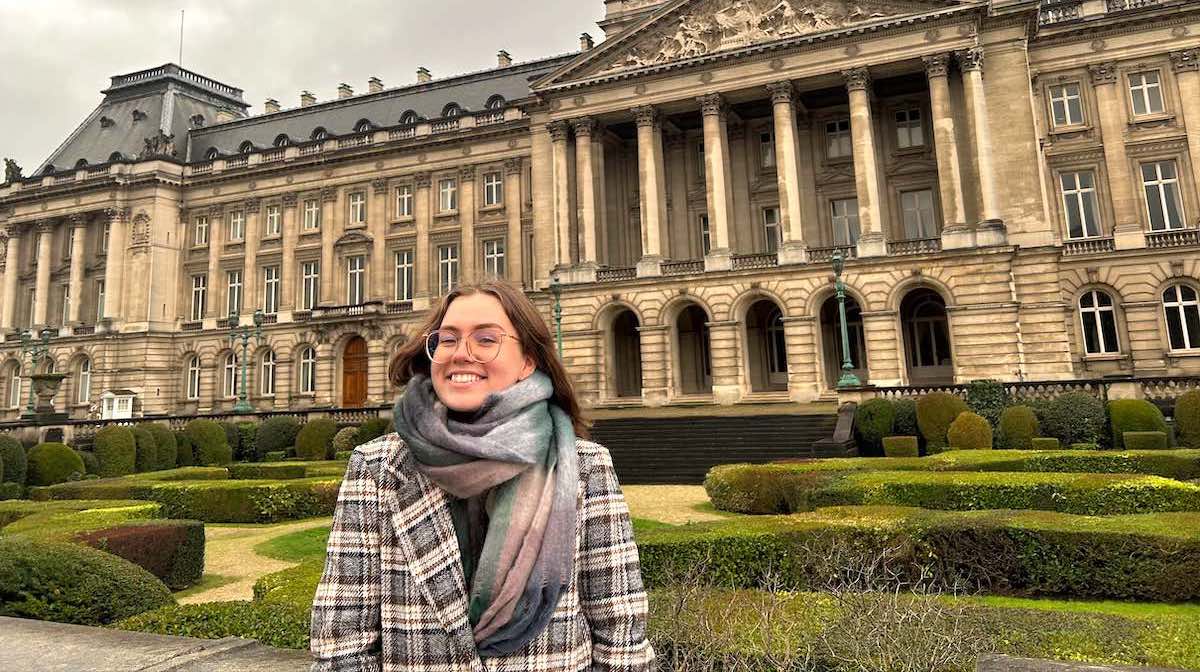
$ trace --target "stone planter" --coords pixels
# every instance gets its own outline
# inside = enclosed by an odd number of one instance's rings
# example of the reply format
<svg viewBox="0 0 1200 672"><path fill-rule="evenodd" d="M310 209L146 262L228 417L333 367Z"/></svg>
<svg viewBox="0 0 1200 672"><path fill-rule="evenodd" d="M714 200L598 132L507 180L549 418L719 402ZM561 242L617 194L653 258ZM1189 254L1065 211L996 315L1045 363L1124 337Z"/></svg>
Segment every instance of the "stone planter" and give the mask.
<svg viewBox="0 0 1200 672"><path fill-rule="evenodd" d="M61 373L53 373L49 374L35 374L31 376L33 392L36 398L35 414L47 414L54 413L53 398L56 394L62 381L68 375Z"/></svg>

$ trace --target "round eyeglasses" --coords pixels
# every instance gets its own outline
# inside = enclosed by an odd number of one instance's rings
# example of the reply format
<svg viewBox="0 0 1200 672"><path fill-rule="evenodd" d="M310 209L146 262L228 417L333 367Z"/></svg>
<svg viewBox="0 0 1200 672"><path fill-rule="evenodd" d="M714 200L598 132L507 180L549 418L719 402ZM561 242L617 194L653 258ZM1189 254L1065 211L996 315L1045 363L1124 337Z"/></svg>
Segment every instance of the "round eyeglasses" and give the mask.
<svg viewBox="0 0 1200 672"><path fill-rule="evenodd" d="M503 330L492 328L483 328L472 331L464 338L455 332L446 330L436 330L428 333L425 337L426 354L433 363L443 364L449 362L458 350L460 340L465 340L467 356L474 362L484 364L494 361L500 353L505 337L517 341L516 337L506 334Z"/></svg>

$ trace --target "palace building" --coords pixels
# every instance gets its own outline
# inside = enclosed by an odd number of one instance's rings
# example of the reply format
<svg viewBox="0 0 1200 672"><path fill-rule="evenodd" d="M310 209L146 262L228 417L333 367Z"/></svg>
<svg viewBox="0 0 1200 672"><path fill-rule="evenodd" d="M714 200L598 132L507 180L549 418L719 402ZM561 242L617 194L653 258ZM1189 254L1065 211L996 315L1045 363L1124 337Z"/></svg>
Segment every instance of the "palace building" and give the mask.
<svg viewBox="0 0 1200 672"><path fill-rule="evenodd" d="M57 401L75 417L94 416L100 394L118 389L133 395L135 413L227 413L238 396L243 347L231 330L261 312L261 337L249 337L247 394L257 410L372 406L392 400L384 369L396 345L412 335L438 297L456 284L496 275L524 285L551 321L559 290L564 357L586 401L596 406L832 400L845 353L863 382L880 387L941 385L979 379L1065 381L1111 377L1159 378L1200 373L1200 1L1169 0L606 0L601 44L583 35L579 52L517 63L503 50L494 69L444 78L419 69L414 83L392 88L371 77L364 93L342 83L331 101L302 92L295 108L268 99L262 115L250 116L241 90L171 64L113 78L100 104L29 177L12 166L0 193L3 269L0 291L0 417L15 418L28 396L30 367L21 339L49 327L51 355L35 367L69 373ZM849 353L842 352L832 260L844 256Z"/></svg>

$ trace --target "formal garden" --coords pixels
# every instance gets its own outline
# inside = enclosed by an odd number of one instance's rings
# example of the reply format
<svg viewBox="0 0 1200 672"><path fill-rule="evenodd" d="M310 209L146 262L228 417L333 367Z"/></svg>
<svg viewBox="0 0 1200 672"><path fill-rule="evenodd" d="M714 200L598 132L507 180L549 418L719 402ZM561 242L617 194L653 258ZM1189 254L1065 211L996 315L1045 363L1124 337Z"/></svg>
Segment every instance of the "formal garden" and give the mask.
<svg viewBox="0 0 1200 672"><path fill-rule="evenodd" d="M1187 392L1166 410L1139 399L1105 399L1090 392L1070 392L1043 399L1012 399L999 384L980 382L956 394L934 392L910 398L875 398L857 405L855 427L860 456L717 466L701 486L626 486L651 607L650 634L664 670L970 670L981 652L1081 661L1200 669L1200 392ZM333 420L275 417L258 424L193 420L180 432L155 424L105 427L88 446L22 443L1 436L0 614L161 633L215 638L236 635L287 648L307 648L309 607L322 570L329 522L349 450L390 430L383 418L344 427ZM280 568L271 572L249 572L242 595L224 572L241 567Z"/></svg>

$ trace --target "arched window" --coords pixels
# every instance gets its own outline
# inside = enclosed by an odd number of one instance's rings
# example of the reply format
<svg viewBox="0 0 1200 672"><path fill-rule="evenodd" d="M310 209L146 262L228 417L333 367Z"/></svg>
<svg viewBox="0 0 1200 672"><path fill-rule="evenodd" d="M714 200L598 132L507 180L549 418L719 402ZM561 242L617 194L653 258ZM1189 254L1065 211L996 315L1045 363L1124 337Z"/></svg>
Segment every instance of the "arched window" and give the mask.
<svg viewBox="0 0 1200 672"><path fill-rule="evenodd" d="M1194 288L1185 284L1176 284L1167 288L1163 293L1163 304L1171 350L1187 350L1200 348L1200 304L1197 300L1197 294Z"/></svg>
<svg viewBox="0 0 1200 672"><path fill-rule="evenodd" d="M1084 339L1085 350L1087 354L1105 354L1118 353L1120 349L1115 312L1112 298L1108 293L1100 290L1089 290L1079 298L1079 309Z"/></svg>
<svg viewBox="0 0 1200 672"><path fill-rule="evenodd" d="M223 392L225 397L235 397L238 393L238 362L236 354L231 352L225 356L224 365Z"/></svg>
<svg viewBox="0 0 1200 672"><path fill-rule="evenodd" d="M84 357L79 363L77 370L76 403L83 404L90 402L91 368L90 359Z"/></svg>
<svg viewBox="0 0 1200 672"><path fill-rule="evenodd" d="M186 368L186 398L190 400L195 400L199 399L200 389L200 376L201 370L199 356L193 355L188 358Z"/></svg>
<svg viewBox="0 0 1200 672"><path fill-rule="evenodd" d="M286 147L292 144L290 137L286 134L279 134L275 139L273 143L273 147Z"/></svg>
<svg viewBox="0 0 1200 672"><path fill-rule="evenodd" d="M219 150L215 147L209 149L205 154L205 160L211 161L219 158L220 154Z"/></svg>
<svg viewBox="0 0 1200 672"><path fill-rule="evenodd" d="M121 152L113 152L108 158L108 162L113 163L124 161L124 157Z"/></svg>
<svg viewBox="0 0 1200 672"><path fill-rule="evenodd" d="M327 139L329 133L322 127L316 127L312 132L310 138L313 140L321 141Z"/></svg>
<svg viewBox="0 0 1200 672"><path fill-rule="evenodd" d="M355 133L362 133L370 131L374 128L374 124L366 119L362 119L355 123L354 130Z"/></svg>
<svg viewBox="0 0 1200 672"><path fill-rule="evenodd" d="M249 141L244 141L239 147L239 153L243 154L247 154L252 152L256 149L253 143Z"/></svg>
<svg viewBox="0 0 1200 672"><path fill-rule="evenodd" d="M51 374L55 373L56 365L55 360L48 356L43 359L40 367L43 374Z"/></svg>
<svg viewBox="0 0 1200 672"><path fill-rule="evenodd" d="M273 396L275 392L276 356L272 350L267 350L262 356L261 360L260 389L260 393L265 396Z"/></svg>
<svg viewBox="0 0 1200 672"><path fill-rule="evenodd" d="M52 175L57 171L53 164L49 164L43 169L42 174L45 175Z"/></svg>
<svg viewBox="0 0 1200 672"><path fill-rule="evenodd" d="M7 398L7 408L19 408L21 401L21 397L22 383L20 367L19 363L13 362L9 368L9 384Z"/></svg>
<svg viewBox="0 0 1200 672"><path fill-rule="evenodd" d="M496 110L504 108L506 104L506 101L503 96L497 94L490 97L486 102L485 107L490 110Z"/></svg>
<svg viewBox="0 0 1200 672"><path fill-rule="evenodd" d="M85 168L89 165L87 159L81 158L76 162L75 167L77 169Z"/></svg>
<svg viewBox="0 0 1200 672"><path fill-rule="evenodd" d="M786 374L788 370L787 363L785 334L781 311L777 308L768 316L766 332L769 356L769 371L773 374Z"/></svg>
<svg viewBox="0 0 1200 672"><path fill-rule="evenodd" d="M314 348L310 346L306 346L301 351L299 359L300 363L299 371L300 381L300 393L315 393L316 387L316 357Z"/></svg>
<svg viewBox="0 0 1200 672"><path fill-rule="evenodd" d="M403 125L412 125L418 123L420 119L419 115L414 110L407 110L401 117L399 123Z"/></svg>
<svg viewBox="0 0 1200 672"><path fill-rule="evenodd" d="M445 106L442 111L442 116L448 118L460 116L463 112L462 107L456 103L451 102Z"/></svg>

